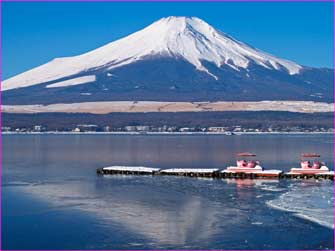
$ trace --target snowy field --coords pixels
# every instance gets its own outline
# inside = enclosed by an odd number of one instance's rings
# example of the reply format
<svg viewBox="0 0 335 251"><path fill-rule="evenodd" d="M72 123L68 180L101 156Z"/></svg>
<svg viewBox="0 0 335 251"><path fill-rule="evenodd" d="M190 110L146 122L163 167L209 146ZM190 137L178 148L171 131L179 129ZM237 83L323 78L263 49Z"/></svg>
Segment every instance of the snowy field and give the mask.
<svg viewBox="0 0 335 251"><path fill-rule="evenodd" d="M217 102L166 102L144 101L110 101L106 102L87 102L66 104L36 105L2 105L2 112L13 113L43 113L47 112L76 113L83 113L106 114L116 112L169 112L193 112L216 111L280 111L306 113L330 112L334 112L334 103L328 103L308 101L270 101L248 102L227 102L223 101Z"/></svg>

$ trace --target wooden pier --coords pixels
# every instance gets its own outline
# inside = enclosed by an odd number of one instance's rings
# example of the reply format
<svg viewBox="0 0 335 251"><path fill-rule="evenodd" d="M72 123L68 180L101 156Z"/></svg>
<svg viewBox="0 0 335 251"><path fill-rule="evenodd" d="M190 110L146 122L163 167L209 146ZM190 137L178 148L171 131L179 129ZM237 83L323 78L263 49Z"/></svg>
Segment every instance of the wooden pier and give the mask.
<svg viewBox="0 0 335 251"><path fill-rule="evenodd" d="M97 173L100 174L113 174L132 175L151 175L156 174L162 169L146 167L141 167L123 166L113 166L109 167L106 167L97 169Z"/></svg>
<svg viewBox="0 0 335 251"><path fill-rule="evenodd" d="M228 172L224 170L216 169L207 169L185 168L161 169L157 168L145 167L117 166L111 166L97 169L97 174L106 175L170 175L177 176L200 177L218 178L225 179L258 179L256 178L265 179L303 179L301 180L310 179L323 179L334 180L334 171L324 172L326 173L310 174L305 174L285 173L281 171L277 170L266 170L261 172L243 173L232 172Z"/></svg>

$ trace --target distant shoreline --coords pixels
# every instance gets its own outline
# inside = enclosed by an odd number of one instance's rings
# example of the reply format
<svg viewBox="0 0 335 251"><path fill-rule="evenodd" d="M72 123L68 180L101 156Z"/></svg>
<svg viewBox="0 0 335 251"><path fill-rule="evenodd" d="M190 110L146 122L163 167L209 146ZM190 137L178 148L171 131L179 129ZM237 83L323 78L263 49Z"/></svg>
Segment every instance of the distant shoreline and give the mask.
<svg viewBox="0 0 335 251"><path fill-rule="evenodd" d="M147 133L139 132L55 132L52 131L48 132L2 132L2 135L139 135L143 136L150 135L203 135L212 135L229 136L252 135L296 135L321 134L325 135L326 134L333 135L335 132L240 132L232 134L227 133L213 132L145 132Z"/></svg>

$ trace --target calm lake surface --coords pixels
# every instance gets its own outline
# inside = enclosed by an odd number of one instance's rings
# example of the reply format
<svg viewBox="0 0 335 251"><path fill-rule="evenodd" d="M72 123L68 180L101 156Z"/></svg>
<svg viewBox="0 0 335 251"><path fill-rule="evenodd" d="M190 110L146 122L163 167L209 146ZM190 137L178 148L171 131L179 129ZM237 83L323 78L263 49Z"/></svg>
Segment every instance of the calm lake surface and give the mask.
<svg viewBox="0 0 335 251"><path fill-rule="evenodd" d="M230 136L204 135L179 136L89 135L3 135L2 219L2 249L9 249L333 249L334 245L334 185L333 181L255 180L226 180L163 176L96 176L96 168L111 165L137 165L164 168L221 168L234 163L236 152L250 151L255 152L265 168L288 170L299 165L300 152L318 152L333 171L333 135L252 135Z"/></svg>

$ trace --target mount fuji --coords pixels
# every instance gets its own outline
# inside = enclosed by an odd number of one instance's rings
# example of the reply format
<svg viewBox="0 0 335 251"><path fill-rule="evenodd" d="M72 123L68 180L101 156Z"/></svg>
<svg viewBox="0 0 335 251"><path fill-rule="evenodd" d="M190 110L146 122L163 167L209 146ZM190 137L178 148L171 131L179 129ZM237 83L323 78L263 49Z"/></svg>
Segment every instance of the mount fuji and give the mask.
<svg viewBox="0 0 335 251"><path fill-rule="evenodd" d="M243 101L278 100L296 100L333 102L333 70L325 68L315 68L303 66L291 61L277 57L243 43L216 29L201 19L194 17L167 17L159 20L143 29L128 36L81 55L71 57L57 58L45 64L8 79L2 82L3 103L8 105L27 104L42 104L108 101Z"/></svg>

